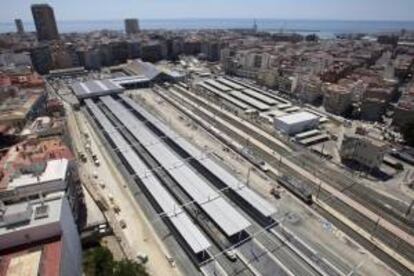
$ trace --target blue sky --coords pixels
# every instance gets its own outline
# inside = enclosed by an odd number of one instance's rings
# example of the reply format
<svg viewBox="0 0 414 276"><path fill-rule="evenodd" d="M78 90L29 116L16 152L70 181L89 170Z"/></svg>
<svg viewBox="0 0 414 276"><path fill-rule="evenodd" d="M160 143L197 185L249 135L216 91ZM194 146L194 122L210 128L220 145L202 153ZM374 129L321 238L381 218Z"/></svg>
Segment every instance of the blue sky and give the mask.
<svg viewBox="0 0 414 276"><path fill-rule="evenodd" d="M87 20L120 19L128 17L135 17L143 19L184 18L264 18L287 19L328 19L351 20L414 20L414 0L49 0L34 1L30 0L0 0L0 22L6 22L18 18L28 21L32 20L30 9L31 3L48 3L53 6L58 20Z"/></svg>

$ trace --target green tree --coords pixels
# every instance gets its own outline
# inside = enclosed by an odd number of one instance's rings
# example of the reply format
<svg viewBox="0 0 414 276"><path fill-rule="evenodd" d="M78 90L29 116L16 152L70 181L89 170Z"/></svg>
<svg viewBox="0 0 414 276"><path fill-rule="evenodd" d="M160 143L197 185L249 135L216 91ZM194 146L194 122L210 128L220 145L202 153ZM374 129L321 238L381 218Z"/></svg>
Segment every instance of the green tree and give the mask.
<svg viewBox="0 0 414 276"><path fill-rule="evenodd" d="M112 254L108 248L99 246L95 248L87 250L84 254L83 263L83 268L85 276L147 276L148 274L144 266L133 261L125 259L120 261L115 261Z"/></svg>
<svg viewBox="0 0 414 276"><path fill-rule="evenodd" d="M114 262L112 254L107 248L103 247L97 247L86 251L84 255L84 263L83 261L84 271L86 276L93 276L97 275L108 276L113 276L112 270L113 271Z"/></svg>
<svg viewBox="0 0 414 276"><path fill-rule="evenodd" d="M118 262L117 262L114 268L114 272L113 275L116 276L147 276L148 274L143 266L135 262L133 262L129 260L122 260Z"/></svg>

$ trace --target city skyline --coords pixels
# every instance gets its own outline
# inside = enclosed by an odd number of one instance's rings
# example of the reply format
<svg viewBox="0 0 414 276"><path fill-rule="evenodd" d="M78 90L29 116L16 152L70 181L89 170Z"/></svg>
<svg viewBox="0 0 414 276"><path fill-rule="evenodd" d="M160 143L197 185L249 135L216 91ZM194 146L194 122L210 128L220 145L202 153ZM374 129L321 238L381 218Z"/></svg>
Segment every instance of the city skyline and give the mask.
<svg viewBox="0 0 414 276"><path fill-rule="evenodd" d="M272 1L268 0L249 1L241 0L229 0L224 4L217 0L200 3L188 0L133 1L128 0L120 1L115 5L112 1L108 0L99 1L95 0L90 0L86 6L83 1L77 0L69 2L56 0L54 1L43 1L53 7L58 21L76 21L117 20L129 17L144 19L211 19L216 18L231 19L246 18L299 20L330 20L361 21L369 20L380 21L414 21L414 16L411 12L414 8L414 2L409 0L388 1L384 0L366 0L360 1L352 0L340 3L324 0L298 0L293 2L285 0ZM25 22L33 20L30 13L30 5L41 2L28 0L16 1L5 0L3 4L4 9L0 10L0 22L8 22L20 17Z"/></svg>

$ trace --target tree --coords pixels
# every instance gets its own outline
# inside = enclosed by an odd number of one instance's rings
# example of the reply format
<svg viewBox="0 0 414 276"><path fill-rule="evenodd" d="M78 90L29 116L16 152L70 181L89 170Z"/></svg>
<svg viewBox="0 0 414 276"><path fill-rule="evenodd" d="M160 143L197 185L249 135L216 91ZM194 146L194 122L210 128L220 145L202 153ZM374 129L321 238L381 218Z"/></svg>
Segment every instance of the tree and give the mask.
<svg viewBox="0 0 414 276"><path fill-rule="evenodd" d="M84 271L86 276L94 276L96 275L109 276L113 275L112 272L114 264L112 253L107 248L103 247L97 247L86 251L84 258Z"/></svg>
<svg viewBox="0 0 414 276"><path fill-rule="evenodd" d="M147 276L148 274L143 266L135 262L133 262L129 260L122 260L118 262L117 262L114 268L114 272L113 275L116 276Z"/></svg>
<svg viewBox="0 0 414 276"><path fill-rule="evenodd" d="M83 268L85 276L147 276L148 274L144 266L133 261L127 259L119 261L115 261L112 254L109 249L100 246L95 248L88 250L84 253Z"/></svg>
<svg viewBox="0 0 414 276"><path fill-rule="evenodd" d="M406 142L409 146L414 147L414 122L411 122L402 127L401 131L404 138Z"/></svg>

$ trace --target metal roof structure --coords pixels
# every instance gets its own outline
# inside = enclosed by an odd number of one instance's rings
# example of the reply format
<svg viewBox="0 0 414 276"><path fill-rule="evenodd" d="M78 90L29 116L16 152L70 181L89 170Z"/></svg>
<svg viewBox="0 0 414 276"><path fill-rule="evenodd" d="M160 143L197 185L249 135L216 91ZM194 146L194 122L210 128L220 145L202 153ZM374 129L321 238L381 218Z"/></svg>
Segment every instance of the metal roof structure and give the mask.
<svg viewBox="0 0 414 276"><path fill-rule="evenodd" d="M325 134L320 134L320 135L309 137L299 141L301 144L306 145L311 145L311 144L324 142L328 140L329 140L329 136Z"/></svg>
<svg viewBox="0 0 414 276"><path fill-rule="evenodd" d="M227 76L223 78L227 79L225 80L231 81L240 85L241 86L245 87L243 88L248 88L257 92L263 95L265 95L272 98L273 99L282 103L288 103L289 101L275 94L258 88L246 82L231 78Z"/></svg>
<svg viewBox="0 0 414 276"><path fill-rule="evenodd" d="M128 143L118 131L110 122L103 113L92 100L84 100L87 106L106 133L118 149L123 149L119 151L137 175L141 175L146 173L146 177L141 179L142 182L178 231L192 250L196 254L206 250L211 246L209 242L186 214L175 200L162 185L154 175L137 155Z"/></svg>
<svg viewBox="0 0 414 276"><path fill-rule="evenodd" d="M230 87L235 90L241 90L245 88L245 87L242 86L230 80L229 80L221 77L216 80L221 83Z"/></svg>
<svg viewBox="0 0 414 276"><path fill-rule="evenodd" d="M285 110L293 106L292 105L291 103L280 103L282 104L278 104L277 107L277 108L281 110Z"/></svg>
<svg viewBox="0 0 414 276"><path fill-rule="evenodd" d="M146 76L122 76L124 77L119 77L111 79L112 82L116 84L121 86L124 85L139 83L146 83L150 81Z"/></svg>
<svg viewBox="0 0 414 276"><path fill-rule="evenodd" d="M168 171L171 176L185 191L206 213L223 231L226 235L230 237L244 230L252 224L245 218L228 202L209 185L206 180L189 167L173 150L169 148L163 143L153 143L160 139L154 134L123 105L112 98L108 96L99 98L124 125L139 142L144 145L152 144L153 145L145 147L151 155Z"/></svg>
<svg viewBox="0 0 414 276"><path fill-rule="evenodd" d="M231 189L238 194L254 208L266 217L273 215L277 210L267 201L241 182L226 170L209 158L204 158L198 161L219 178ZM132 108L141 114L147 120L156 126L168 137L178 137L180 136L168 127L159 120L137 104L131 99L126 96L122 95L120 97ZM201 156L202 152L184 139L174 139L175 142L192 156Z"/></svg>
<svg viewBox="0 0 414 276"><path fill-rule="evenodd" d="M320 118L319 117L313 114L308 112L302 111L303 112L299 112L282 116L276 118L277 120L289 125L295 124L308 121L318 120Z"/></svg>
<svg viewBox="0 0 414 276"><path fill-rule="evenodd" d="M256 99L266 104L270 105L274 105L279 104L277 103L279 102L274 99L259 92L255 91L251 89L246 89L242 90L243 93Z"/></svg>
<svg viewBox="0 0 414 276"><path fill-rule="evenodd" d="M223 92L228 92L232 90L233 89L220 83L212 79L208 79L210 80L206 80L205 82L210 85Z"/></svg>
<svg viewBox="0 0 414 276"><path fill-rule="evenodd" d="M295 135L295 138L301 140L299 139L304 139L310 137L315 136L321 133L321 131L317 129L312 129L314 130L311 130L299 133Z"/></svg>
<svg viewBox="0 0 414 276"><path fill-rule="evenodd" d="M260 111L265 111L270 109L270 106L259 101L252 97L242 93L243 92L237 91L231 91L230 94L233 97L244 102L249 105L259 110Z"/></svg>
<svg viewBox="0 0 414 276"><path fill-rule="evenodd" d="M94 97L123 92L124 88L110 80L92 80L85 82L80 82L74 83L71 87L78 99L82 99Z"/></svg>
<svg viewBox="0 0 414 276"><path fill-rule="evenodd" d="M264 112L260 113L260 115L264 116L268 116L272 118L286 115L286 112L276 109L271 109L271 110Z"/></svg>
<svg viewBox="0 0 414 276"><path fill-rule="evenodd" d="M284 109L284 112L288 113L292 113L296 112L300 110L300 107L296 106L291 106L293 107L290 107L286 109Z"/></svg>
<svg viewBox="0 0 414 276"><path fill-rule="evenodd" d="M150 80L152 81L154 79L159 75L162 73L158 68L151 63L142 61L143 60L136 59L127 65L135 74L136 75L144 76Z"/></svg>
<svg viewBox="0 0 414 276"><path fill-rule="evenodd" d="M233 104L239 108L243 110L246 110L250 108L250 106L241 101L238 100L224 93L205 83L201 83L200 86L215 94L224 100L231 102Z"/></svg>

